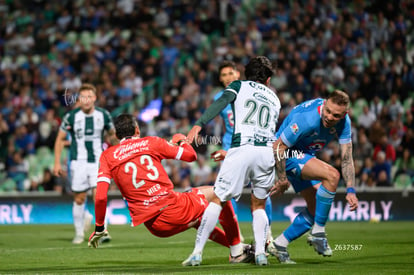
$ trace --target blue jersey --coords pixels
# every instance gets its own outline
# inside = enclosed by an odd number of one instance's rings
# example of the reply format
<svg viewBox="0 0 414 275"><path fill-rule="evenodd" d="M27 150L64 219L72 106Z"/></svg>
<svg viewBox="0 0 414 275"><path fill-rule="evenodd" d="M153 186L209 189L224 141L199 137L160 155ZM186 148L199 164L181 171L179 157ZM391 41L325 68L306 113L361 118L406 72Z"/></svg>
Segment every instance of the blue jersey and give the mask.
<svg viewBox="0 0 414 275"><path fill-rule="evenodd" d="M225 132L223 138L223 149L227 151L231 146L232 137L234 130L234 118L232 109L230 104L228 104L220 113L220 115L224 122L225 126ZM223 90L222 90L216 94L213 100L217 100L223 94Z"/></svg>
<svg viewBox="0 0 414 275"><path fill-rule="evenodd" d="M277 138L281 137L282 141L290 148L309 154L313 155L324 147L334 138L338 139L340 144L351 143L351 122L348 114L333 127L329 128L325 128L322 123L321 116L324 104L324 99L319 98L312 100L303 102L295 107L284 120L276 134Z"/></svg>

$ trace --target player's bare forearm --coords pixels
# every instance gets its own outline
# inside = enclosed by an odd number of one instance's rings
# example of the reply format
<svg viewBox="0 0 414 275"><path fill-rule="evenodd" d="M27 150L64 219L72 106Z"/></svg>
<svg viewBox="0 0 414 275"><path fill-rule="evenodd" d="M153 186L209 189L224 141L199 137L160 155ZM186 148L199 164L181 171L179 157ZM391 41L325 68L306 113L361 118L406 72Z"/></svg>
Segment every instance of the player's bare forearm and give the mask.
<svg viewBox="0 0 414 275"><path fill-rule="evenodd" d="M282 194L289 188L290 184L287 178L286 173L286 164L285 151L288 147L284 144L280 138L273 144L273 150L275 162L275 168L278 178L278 179L275 184L271 189L270 191L270 195L278 195Z"/></svg>
<svg viewBox="0 0 414 275"><path fill-rule="evenodd" d="M287 178L285 170L286 170L286 160L284 159L279 160L281 161L276 161L275 166L276 172L278 176L279 179L285 179Z"/></svg>
<svg viewBox="0 0 414 275"><path fill-rule="evenodd" d="M117 145L119 142L118 138L117 138L115 133L115 129L110 129L107 133L107 139L111 145Z"/></svg>
<svg viewBox="0 0 414 275"><path fill-rule="evenodd" d="M55 164L60 163L60 161L61 153L63 149L63 141L59 140L61 139L56 139L54 147Z"/></svg>
<svg viewBox="0 0 414 275"><path fill-rule="evenodd" d="M64 131L60 130L59 131L56 138L54 146L54 154L55 158L54 159L54 163L53 174L56 176L60 176L61 172L61 166L60 161L61 157L61 153L65 144L66 134Z"/></svg>
<svg viewBox="0 0 414 275"><path fill-rule="evenodd" d="M347 144L342 144L341 147L342 174L347 186L347 192L346 199L349 205L351 211L357 210L358 206L358 199L356 195L355 186L355 173L353 160L352 153L352 142Z"/></svg>
<svg viewBox="0 0 414 275"><path fill-rule="evenodd" d="M355 172L353 159L352 152L352 143L348 143L346 144L342 144L341 147L341 162L342 174L345 181L347 187L355 187Z"/></svg>
<svg viewBox="0 0 414 275"><path fill-rule="evenodd" d="M62 150L63 150L65 138L66 138L66 133L60 130L59 131L56 138L54 146L55 162L60 162L60 158Z"/></svg>
<svg viewBox="0 0 414 275"><path fill-rule="evenodd" d="M193 141L197 139L198 135L201 130L201 126L197 125L194 125L190 131L187 136L187 142L191 144L192 142L193 144Z"/></svg>
<svg viewBox="0 0 414 275"><path fill-rule="evenodd" d="M280 138L275 142L273 144L273 150L275 162L275 168L279 179L283 179L286 178L286 164L285 151L288 147L284 144Z"/></svg>

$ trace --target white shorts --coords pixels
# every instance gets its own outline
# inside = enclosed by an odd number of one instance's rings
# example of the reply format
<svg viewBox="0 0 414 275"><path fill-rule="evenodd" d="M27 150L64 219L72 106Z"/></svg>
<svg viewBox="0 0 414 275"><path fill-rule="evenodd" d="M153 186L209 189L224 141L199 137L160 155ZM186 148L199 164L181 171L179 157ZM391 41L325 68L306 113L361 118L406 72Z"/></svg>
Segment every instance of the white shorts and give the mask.
<svg viewBox="0 0 414 275"><path fill-rule="evenodd" d="M72 160L70 163L71 183L71 187L73 192L85 192L92 188L96 188L97 184L97 179L99 164L97 163L89 163L85 161Z"/></svg>
<svg viewBox="0 0 414 275"><path fill-rule="evenodd" d="M242 193L244 187L251 182L252 191L255 197L259 199L267 199L270 188L274 185L275 177L275 171L274 167L275 163L272 147L267 147L248 145L229 149L218 174L214 187L214 192L221 201L227 201L233 198L238 200Z"/></svg>

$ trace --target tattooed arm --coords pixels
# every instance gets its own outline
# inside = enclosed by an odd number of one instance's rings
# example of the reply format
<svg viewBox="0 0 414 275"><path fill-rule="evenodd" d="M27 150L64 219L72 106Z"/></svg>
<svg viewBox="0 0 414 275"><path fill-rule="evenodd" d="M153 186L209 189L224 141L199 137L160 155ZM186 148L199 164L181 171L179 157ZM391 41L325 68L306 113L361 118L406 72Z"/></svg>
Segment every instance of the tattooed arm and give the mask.
<svg viewBox="0 0 414 275"><path fill-rule="evenodd" d="M342 174L347 186L347 194L346 198L350 206L351 211L357 209L358 205L358 199L357 199L354 187L355 187L355 172L353 159L352 152L352 142L345 144L341 144L341 158Z"/></svg>
<svg viewBox="0 0 414 275"><path fill-rule="evenodd" d="M288 150L288 146L284 144L280 137L273 145L273 149L275 161L275 168L278 178L278 180L272 188L271 191L271 195L276 194L282 194L289 188L290 184L287 178L286 173L286 159L285 152L287 148Z"/></svg>

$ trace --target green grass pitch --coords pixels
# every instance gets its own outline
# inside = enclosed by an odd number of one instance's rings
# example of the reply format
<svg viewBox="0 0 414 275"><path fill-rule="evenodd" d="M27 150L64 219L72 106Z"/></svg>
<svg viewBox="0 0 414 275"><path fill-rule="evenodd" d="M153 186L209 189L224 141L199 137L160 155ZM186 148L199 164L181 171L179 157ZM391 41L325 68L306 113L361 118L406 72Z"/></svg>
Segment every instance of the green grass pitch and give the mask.
<svg viewBox="0 0 414 275"><path fill-rule="evenodd" d="M0 274L319 274L414 274L414 222L382 222L378 223L358 222L330 222L327 226L328 239L334 252L332 257L323 257L315 253L312 247L307 245L305 235L288 246L291 258L296 261L297 265L280 265L274 257L269 259L270 266L260 267L250 264L240 264L232 265L228 263L229 250L209 241L204 251L202 265L198 267L182 267L181 262L192 252L196 231L192 229L170 238L158 238L152 235L142 226L132 228L128 225L110 225L109 229L113 240L97 249L88 248L86 242L80 245L72 245L73 229L72 225L0 225ZM241 223L242 232L248 243L253 239L251 223ZM289 224L285 222L273 222L272 230L275 237Z"/></svg>

